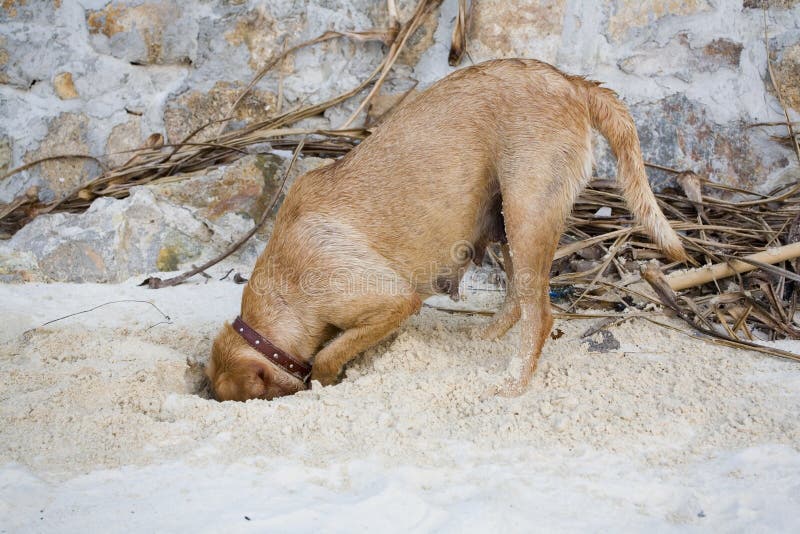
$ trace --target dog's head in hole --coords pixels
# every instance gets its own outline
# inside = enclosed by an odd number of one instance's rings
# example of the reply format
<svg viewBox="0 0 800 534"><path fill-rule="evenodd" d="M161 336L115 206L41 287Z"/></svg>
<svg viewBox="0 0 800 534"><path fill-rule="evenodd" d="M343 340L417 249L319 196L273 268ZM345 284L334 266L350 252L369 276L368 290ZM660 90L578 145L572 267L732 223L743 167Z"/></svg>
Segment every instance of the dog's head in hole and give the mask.
<svg viewBox="0 0 800 534"><path fill-rule="evenodd" d="M257 398L270 400L277 397L293 394L306 388L303 382L268 362L262 354L250 346L233 328L230 324L226 323L213 343L211 357L205 369L214 397L220 401L234 400L241 401Z"/></svg>

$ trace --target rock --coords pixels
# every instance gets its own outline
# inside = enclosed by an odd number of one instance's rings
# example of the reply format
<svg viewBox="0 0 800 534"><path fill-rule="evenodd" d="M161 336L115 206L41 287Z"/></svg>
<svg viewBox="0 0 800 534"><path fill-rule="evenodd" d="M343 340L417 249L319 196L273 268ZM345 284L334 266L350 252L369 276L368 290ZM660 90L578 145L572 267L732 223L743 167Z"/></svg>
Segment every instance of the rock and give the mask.
<svg viewBox="0 0 800 534"><path fill-rule="evenodd" d="M50 79L54 73L64 69L66 63L74 59L61 52L70 48L70 43L76 36L61 25L59 9L51 2L28 0L22 2L3 1L4 9L0 9L0 20L3 24L0 34L0 83L9 85L28 91L34 84Z"/></svg>
<svg viewBox="0 0 800 534"><path fill-rule="evenodd" d="M31 280L83 282L115 282L157 271L173 271L185 268L192 262L204 261L216 255L248 231L274 198L289 162L287 158L269 155L254 155L245 157L230 165L206 172L175 176L164 182L132 189L127 199L98 198L86 213L41 215L5 242L0 241L0 280L11 281ZM272 231L271 219L254 239L250 240L233 259L250 268ZM316 158L303 158L298 160L284 188L284 194L297 176L332 161Z"/></svg>
<svg viewBox="0 0 800 534"><path fill-rule="evenodd" d="M796 111L800 113L800 42L788 47L781 52L775 63L773 71L776 77L785 101L787 105ZM775 94L774 87L771 86L769 91Z"/></svg>
<svg viewBox="0 0 800 534"><path fill-rule="evenodd" d="M253 76L280 51L331 30L353 31L387 26L386 3L372 0L317 0L282 2L255 0L96 0L89 2L59 2L55 0L5 0L0 11L0 173L40 158L68 153L93 155L112 166L123 164L148 137L161 135L167 143L178 141L208 121L221 119ZM785 135L785 128L751 128L752 124L784 120L767 72L761 9L768 6L769 45L773 66L794 120L800 111L800 36L800 0L717 2L709 0L601 0L593 3L579 0L476 0L463 64L500 57L529 56L605 82L620 94L634 113L646 158L656 163L695 171L721 182L766 191L798 176L792 151L771 137ZM229 128L265 120L279 107L284 110L329 99L359 84L379 63L387 50L383 43L337 39L298 51L260 81L237 109ZM152 187L157 200L176 209L184 205L196 220L215 229L215 242L233 239L257 217L274 187L253 155L234 165ZM420 91L451 71L446 60L458 0L445 0L411 37L369 113L373 121L409 88ZM0 203L8 202L32 186L39 185L42 199L53 199L101 172L99 166L87 159L50 160L0 181ZM114 275L115 264L89 241L71 244L69 234L53 233L55 257L75 257L74 268L97 279ZM304 122L306 127L327 128L340 126L358 105L363 94ZM185 261L192 254L168 249L148 255L149 265L167 268ZM39 256L20 260L21 243L13 272L36 272L40 263L61 278L70 276ZM615 161L598 138L597 172L602 178L614 175ZM414 10L416 0L397 1L402 21ZM269 228L241 254L252 259ZM656 186L670 183L670 175L648 171ZM117 210L116 202L97 204L96 210ZM195 141L209 140L211 129L196 136ZM162 222L141 222L161 229Z"/></svg>
<svg viewBox="0 0 800 534"><path fill-rule="evenodd" d="M709 72L714 72L722 68L738 69L743 45L726 39L716 39L706 44L701 48L694 48L687 33L680 33L663 46L654 41L650 41L642 46L637 53L620 61L619 66L622 71L628 74L651 77L662 76L674 76L687 83L691 82L697 77Z"/></svg>
<svg viewBox="0 0 800 534"><path fill-rule="evenodd" d="M438 27L439 17L437 11L433 10L423 18L421 25L409 38L404 48L399 55L397 61L402 64L413 66L417 64L421 55L431 47L435 43L434 36ZM406 17L412 16L410 10Z"/></svg>
<svg viewBox="0 0 800 534"><path fill-rule="evenodd" d="M88 116L82 113L62 113L53 119L48 126L48 133L39 145L37 149L30 152L24 158L25 163L30 163L43 158L64 155L82 155L90 153L88 138L90 134L90 120ZM66 158L42 162L38 166L37 171L45 183L47 190L43 196L48 200L62 195L73 189L78 185L87 181L89 177L97 174L100 170L98 166L90 160L71 158Z"/></svg>
<svg viewBox="0 0 800 534"><path fill-rule="evenodd" d="M12 152L9 137L2 137L0 140L0 174L5 174L9 170L10 170L12 158Z"/></svg>
<svg viewBox="0 0 800 534"><path fill-rule="evenodd" d="M79 98L79 95L74 85L71 72L63 72L55 76L53 81L54 89L58 97L63 100L66 100Z"/></svg>
<svg viewBox="0 0 800 534"><path fill-rule="evenodd" d="M130 197L122 200L103 198L96 199L87 212L80 214L59 213L39 216L16 234L6 243L0 244L0 273L4 275L36 272L37 277L47 281L76 282L116 282L163 268L173 269L184 263L198 258L205 252L214 252L212 240L214 231L187 209L156 199L152 192L145 188L134 188Z"/></svg>
<svg viewBox="0 0 800 534"><path fill-rule="evenodd" d="M199 29L197 21L182 8L185 4L172 0L160 2L148 2L136 5L123 1L110 2L101 10L86 10L86 23L90 36L90 41L99 53L108 54L133 63L145 65L176 63L189 63L195 59L197 52L196 48Z"/></svg>
<svg viewBox="0 0 800 534"><path fill-rule="evenodd" d="M272 156L249 156L234 164L205 173L172 177L167 183L132 189L132 197L124 200L97 199L86 214L41 216L15 235L0 262L0 275L31 279L67 281L117 281L156 270L167 271L185 268L189 262L213 256L247 231L275 194L289 160ZM241 266L250 267L265 243L260 239L252 239L237 255ZM288 183L300 174L330 161L313 158L299 159ZM21 261L21 256L34 250L36 261ZM265 240L271 232L270 222L259 235Z"/></svg>
<svg viewBox="0 0 800 534"><path fill-rule="evenodd" d="M682 16L694 14L711 10L712 7L707 0L649 0L643 1L621 0L611 0L611 7L612 13L608 23L608 36L611 40L619 43L638 31L653 32L658 26L660 19L669 16Z"/></svg>
<svg viewBox="0 0 800 534"><path fill-rule="evenodd" d="M171 143L179 143L189 134L211 121L218 121L225 118L245 87L245 84L219 81L208 92L190 91L182 94L168 103L165 110L164 120L168 138ZM244 124L265 120L274 114L276 109L276 96L271 92L255 89L249 93L236 108L234 118ZM220 125L210 127L199 133L191 140L195 142L207 140L219 132ZM236 126L235 121L229 128Z"/></svg>
<svg viewBox="0 0 800 534"><path fill-rule="evenodd" d="M249 65L254 72L258 71L266 62L280 52L280 38L282 37L278 22L267 10L266 6L260 6L256 9L241 15L233 27L224 36L226 41L233 46L245 45L249 52Z"/></svg>
<svg viewBox="0 0 800 534"><path fill-rule="evenodd" d="M744 0L743 7L747 9L765 9L763 8L774 9L779 8L788 9L800 3L800 0Z"/></svg>
<svg viewBox="0 0 800 534"><path fill-rule="evenodd" d="M620 343L613 334L613 333L608 330L601 330L591 336L584 338L582 341L587 344L589 352L611 352L620 349Z"/></svg>
<svg viewBox="0 0 800 534"><path fill-rule="evenodd" d="M13 250L4 245L4 241L0 241L0 283L14 283L23 282L42 281L42 277L35 256L28 251L22 250Z"/></svg>
<svg viewBox="0 0 800 534"><path fill-rule="evenodd" d="M6 39L5 36L0 35L0 84L8 84L10 80L9 76L5 71L7 65L9 61L9 53L4 47L6 43Z"/></svg>
<svg viewBox="0 0 800 534"><path fill-rule="evenodd" d="M717 38L708 43L702 50L708 62L699 66L708 70L714 70L710 67L720 68L724 66L735 68L740 66L741 55L743 50L743 44L724 38Z"/></svg>
<svg viewBox="0 0 800 534"><path fill-rule="evenodd" d="M254 155L245 157L230 165L220 168L176 177L176 181L147 186L158 198L167 200L174 204L193 207L201 218L211 221L215 221L227 213L237 213L254 220L259 218L269 200L264 198L267 184L274 181L282 160L273 156L259 156Z"/></svg>
<svg viewBox="0 0 800 534"><path fill-rule="evenodd" d="M566 5L566 0L525 0L511 4L501 0L483 0L475 3L469 31L468 49L475 61L479 61L502 57L531 57L554 63L559 45Z"/></svg>
<svg viewBox="0 0 800 534"><path fill-rule="evenodd" d="M175 205L188 206L195 210L195 214L203 220L219 224L225 224L219 220L233 213L255 222L259 219L276 194L288 164L288 159L272 155L249 155L230 165L211 170L178 177L166 183L147 186L160 199L167 200ZM298 159L283 189L281 200L295 179L302 174L332 161L307 157ZM271 234L271 221L258 234L265 239Z"/></svg>
<svg viewBox="0 0 800 534"><path fill-rule="evenodd" d="M105 145L105 152L108 164L113 167L119 166L130 160L135 155L127 151L139 148L142 144L141 117L133 115L127 121L113 127Z"/></svg>

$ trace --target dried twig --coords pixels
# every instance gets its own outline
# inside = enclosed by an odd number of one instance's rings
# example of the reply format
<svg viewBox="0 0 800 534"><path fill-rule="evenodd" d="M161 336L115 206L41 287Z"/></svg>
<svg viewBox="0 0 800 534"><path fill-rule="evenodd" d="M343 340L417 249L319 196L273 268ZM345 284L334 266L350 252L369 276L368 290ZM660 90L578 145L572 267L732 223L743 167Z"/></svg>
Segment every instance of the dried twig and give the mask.
<svg viewBox="0 0 800 534"><path fill-rule="evenodd" d="M682 307L678 304L677 297L670 287L661 271L654 267L650 266L643 271L643 278L648 282L659 297L662 303L696 331L723 342L729 346L754 350L800 362L800 355L778 349L763 346L753 342L731 337L729 334L723 334L710 328L697 324ZM661 326L670 327L661 322ZM743 317L747 316L750 312L746 312ZM736 325L733 330L737 329Z"/></svg>
<svg viewBox="0 0 800 534"><path fill-rule="evenodd" d="M460 64L463 56L467 48L467 35L473 5L470 1L470 6L468 11L467 4L467 0L458 0L458 10L451 38L451 45L448 58L448 62L450 66L456 66Z"/></svg>
<svg viewBox="0 0 800 534"><path fill-rule="evenodd" d="M0 181L28 169L46 162L68 159L86 159L94 162L103 169L107 169L106 165L101 162L100 159L90 155L80 154L63 154L61 155L56 155L40 158L18 167L12 169L0 176Z"/></svg>
<svg viewBox="0 0 800 534"><path fill-rule="evenodd" d="M342 126L342 128L347 128L367 106L374 96L379 92L382 85L392 68L400 53L407 41L420 26L424 17L433 9L441 4L442 0L420 0L417 5L413 14L407 22L401 26L398 32L396 40L392 43L389 51L381 67L381 73L369 93Z"/></svg>
<svg viewBox="0 0 800 534"><path fill-rule="evenodd" d="M231 245L220 255L208 261L199 267L195 267L177 276L164 280L157 277L150 277L144 280L140 285L153 289L158 289L178 285L195 275L203 272L232 254L255 234L263 225L269 217L272 211L277 203L286 181L303 147L303 141L301 140L294 152L292 159L283 177L279 187L276 191L268 208L263 212L261 217L255 226L238 240Z"/></svg>
<svg viewBox="0 0 800 534"><path fill-rule="evenodd" d="M724 262L694 270L683 272L676 272L667 277L667 282L673 290L681 290L700 285L713 281L732 276L738 273L744 273L773 264L800 257L800 242L768 250L744 257L735 258L731 257L729 261ZM787 271L785 274L795 280L796 275Z"/></svg>
<svg viewBox="0 0 800 534"><path fill-rule="evenodd" d="M142 303L147 304L154 308L157 312L161 314L165 321L156 324L162 324L165 322L171 324L171 318L166 314L157 306L153 302L145 300L127 299L106 302L88 309L65 315L48 321L39 326L40 328L59 321L75 316L91 312L103 307L113 304L124 303Z"/></svg>
<svg viewBox="0 0 800 534"><path fill-rule="evenodd" d="M785 124L788 130L790 139L793 145L794 150L799 164L800 162L800 144L795 133L793 125L788 113L788 107L785 101L781 85L773 70L770 55L768 31L767 12L767 5L763 9L764 31L766 54L767 69L778 99L780 103L786 120Z"/></svg>
<svg viewBox="0 0 800 534"><path fill-rule="evenodd" d="M800 356L791 352L771 347L768 347L751 342L735 339L720 337L715 332L713 336L705 335L698 335L694 332L690 330L684 329L656 320L651 317L644 317L644 319L654 324L663 328L679 332L689 337L709 343L715 344L738 349L758 352L777 357L800 362ZM697 327L691 325L696 331Z"/></svg>

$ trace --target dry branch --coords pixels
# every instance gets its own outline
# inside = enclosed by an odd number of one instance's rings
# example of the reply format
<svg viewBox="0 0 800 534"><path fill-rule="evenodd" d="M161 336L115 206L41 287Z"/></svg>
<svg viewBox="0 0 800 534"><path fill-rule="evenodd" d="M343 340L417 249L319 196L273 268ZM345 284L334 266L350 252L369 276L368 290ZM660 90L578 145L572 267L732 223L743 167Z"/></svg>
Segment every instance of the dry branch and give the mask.
<svg viewBox="0 0 800 534"><path fill-rule="evenodd" d="M705 325L699 324L678 302L678 298L671 288L663 274L660 270L652 266L649 266L643 270L642 276L650 285L659 297L662 303L695 330L716 340L721 341L728 346L758 351L800 362L800 355L786 351L760 345L751 341L746 341L733 337L729 334L723 334ZM747 317L749 311L742 315L742 320ZM662 326L667 326L658 322Z"/></svg>
<svg viewBox="0 0 800 534"><path fill-rule="evenodd" d="M366 109L370 101L377 95L381 88L383 83L391 70L401 51L406 44L408 40L420 26L425 16L433 9L437 7L441 4L442 0L420 0L417 5L411 18L404 24L399 29L396 40L392 44L388 53L381 67L381 73L370 91L357 108L345 122L341 128L348 128L362 111Z"/></svg>
<svg viewBox="0 0 800 534"><path fill-rule="evenodd" d="M448 58L448 62L450 66L456 66L460 64L467 47L467 34L472 6L470 2L470 7L468 12L467 5L467 0L458 0L458 10L451 38L451 45Z"/></svg>
<svg viewBox="0 0 800 534"><path fill-rule="evenodd" d="M285 172L279 187L276 191L268 208L264 210L260 219L253 228L230 246L221 254L198 267L194 267L178 276L164 280L157 277L150 277L144 280L140 285L153 289L158 289L178 285L197 274L203 273L209 268L215 265L229 256L237 250L254 235L264 224L269 217L276 205L288 177L293 168L299 154L302 150L303 146L303 140L301 140L295 150L289 166Z"/></svg>
<svg viewBox="0 0 800 534"><path fill-rule="evenodd" d="M769 265L800 257L800 242L798 242L776 248L770 249L738 259L703 267L695 270L682 272L673 272L667 278L670 287L676 291L685 289L729 277L738 274L749 272L762 267L759 263Z"/></svg>
<svg viewBox="0 0 800 534"><path fill-rule="evenodd" d="M55 211L84 211L97 196L126 197L132 187L153 183L170 176L197 171L232 162L249 152L251 148L274 142L276 147L296 146L294 135L314 135L319 139L310 139L305 146L314 155L340 155L352 148L368 132L357 128L328 131L300 131L290 128L291 124L316 115L355 96L372 84L372 90L362 101L353 117L368 104L386 78L408 39L421 24L426 15L440 4L442 0L419 0L411 19L399 25L394 1L389 2L390 28L353 32L340 32L330 31L314 39L288 48L267 62L239 95L224 119L207 123L193 131L179 143L167 146L157 143L149 143L134 152L133 157L123 165L103 172L53 202L40 202L36 199L24 199L12 208L5 206L0 214L0 235L10 235L38 215ZM228 132L224 131L239 104L262 78L289 55L305 47L340 38L367 41L379 40L391 46L380 65L358 86L325 102L304 106ZM92 156L80 155L65 155L46 158L12 170L5 177L47 160L66 157L91 159L100 162ZM199 143L192 140L202 132L208 133L212 127L221 127L208 139Z"/></svg>
<svg viewBox="0 0 800 534"><path fill-rule="evenodd" d="M552 285L567 286L568 310L580 301L600 310L595 314L560 312L562 318L611 317L609 308L625 312L625 317L642 316L654 322L652 304L661 302L707 338L732 346L755 348L738 337L795 338L800 331L794 318L800 296L800 261L789 261L799 255L764 258L765 251L797 246L800 235L800 182L762 193L710 181L704 177L665 165L650 162L646 165L673 175L684 189L666 189L655 196L682 239L692 262L698 265L713 263L710 278L697 280L679 298L667 282L658 300L634 288L641 260L663 260L661 253L642 233L640 225L636 225L614 183L597 180L588 187L576 202L553 266ZM344 155L370 133L362 128L345 129L379 92L405 44L440 0L419 0L410 19L400 23L395 0L387 0L389 27L358 32L328 32L308 42L288 46L267 62L237 97L224 119L203 124L177 144L166 145L157 136L135 151L126 163L101 173L56 201L42 203L32 194L21 195L12 204L0 207L0 236L10 235L39 214L58 211L75 212L85 210L97 196L126 197L132 187L178 179L179 174L202 170L234 161L244 155L279 149L294 149L293 163L300 153L334 157ZM225 131L239 104L257 83L290 55L303 48L335 39L382 42L389 47L382 62L357 86L329 100L276 113L268 119ZM297 122L319 114L371 88L343 128L336 130L306 130L293 127ZM229 247L223 255L172 280L151 279L153 288L180 282L203 271L238 248L264 222L263 216L252 232ZM454 37L454 51L465 41L469 15L465 1L460 1ZM736 276L738 290L724 292L714 282L722 276ZM4 177L47 160L63 157L95 158L82 155L64 155L30 163L7 173ZM788 118L778 124L787 126L800 160L794 125ZM768 64L777 95L783 106L781 87ZM611 208L612 217L596 218L598 208ZM664 273L681 267L675 263L662 266ZM778 353L760 346L754 350Z"/></svg>

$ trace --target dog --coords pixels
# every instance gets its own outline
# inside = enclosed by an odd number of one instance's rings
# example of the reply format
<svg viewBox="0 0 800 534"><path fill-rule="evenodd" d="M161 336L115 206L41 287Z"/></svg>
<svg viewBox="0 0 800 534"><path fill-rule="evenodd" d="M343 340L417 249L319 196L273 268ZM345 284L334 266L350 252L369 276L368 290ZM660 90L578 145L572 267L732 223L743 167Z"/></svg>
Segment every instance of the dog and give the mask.
<svg viewBox="0 0 800 534"><path fill-rule="evenodd" d="M618 178L626 200L638 223L670 258L680 261L687 259L681 241L660 210L648 182L635 124L628 110L614 92L593 81L559 72L555 67L530 59L506 59L486 62L454 72L396 109L367 139L341 159L297 178L276 215L273 233L243 293L239 329L226 322L214 343L206 372L217 400L269 399L305 390L308 375L290 371L297 366L311 369L310 378L326 386L335 383L345 364L395 331L431 294L455 292L467 265L490 241L501 241L509 283L503 307L480 332L484 339L497 339L521 320L520 350L525 362L520 377L505 384L499 393L515 396L525 391L535 371L542 347L553 325L548 292L551 263L572 205L592 175L591 131L596 128L608 141L618 161ZM271 360L273 348L285 360L281 366Z"/></svg>

